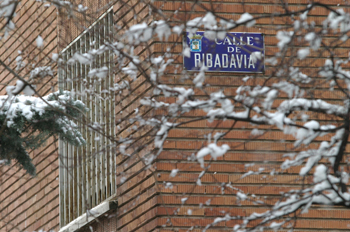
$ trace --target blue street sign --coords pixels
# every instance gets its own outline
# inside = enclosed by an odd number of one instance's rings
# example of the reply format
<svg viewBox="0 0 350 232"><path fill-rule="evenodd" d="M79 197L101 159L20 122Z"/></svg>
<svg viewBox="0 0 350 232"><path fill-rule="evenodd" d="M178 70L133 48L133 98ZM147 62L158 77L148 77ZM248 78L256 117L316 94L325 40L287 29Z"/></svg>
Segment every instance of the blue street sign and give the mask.
<svg viewBox="0 0 350 232"><path fill-rule="evenodd" d="M227 33L225 38L221 40L217 39L213 41L206 38L204 32L196 32L194 35L187 32L184 41L186 45L185 47L190 49L190 57L184 56L184 65L185 69L194 71L199 70L204 65L206 66L208 71L217 72L235 72L258 73L263 73L265 68L264 63L264 36L260 33L239 33L237 32Z"/></svg>

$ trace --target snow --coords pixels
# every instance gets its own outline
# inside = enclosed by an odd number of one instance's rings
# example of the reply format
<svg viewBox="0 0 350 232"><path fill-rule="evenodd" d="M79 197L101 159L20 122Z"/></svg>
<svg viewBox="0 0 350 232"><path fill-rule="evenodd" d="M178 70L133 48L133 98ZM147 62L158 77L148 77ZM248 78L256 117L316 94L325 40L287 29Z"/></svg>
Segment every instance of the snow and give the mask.
<svg viewBox="0 0 350 232"><path fill-rule="evenodd" d="M205 109L208 105L206 101L203 101L197 100L195 101L187 101L181 105L181 107L183 110L183 111L187 112L191 109L197 108L201 108L205 107Z"/></svg>
<svg viewBox="0 0 350 232"><path fill-rule="evenodd" d="M316 130L320 128L320 125L318 121L312 120L304 124L304 127L308 128L310 130Z"/></svg>
<svg viewBox="0 0 350 232"><path fill-rule="evenodd" d="M233 112L229 114L227 114L228 117L232 117L238 119L244 119L248 118L249 111L247 108L247 110L240 112Z"/></svg>
<svg viewBox="0 0 350 232"><path fill-rule="evenodd" d="M152 56L151 61L151 62L153 65L151 68L150 80L153 82L157 82L157 78L161 76L162 76L168 65L172 63L175 60L171 59L167 59L166 62L163 56L159 56L154 58ZM137 69L136 66L135 68Z"/></svg>
<svg viewBox="0 0 350 232"><path fill-rule="evenodd" d="M7 127L11 127L15 128L17 117L24 116L28 121L33 120L33 116L38 115L40 116L44 114L46 110L55 108L64 111L66 107L64 106L68 103L65 101L70 101L70 98L67 96L68 92L64 92L63 95L58 96L60 100L51 100L53 95L58 95L58 93L51 94L42 98L27 96L20 95L14 96L0 96L0 109L1 107L0 115L6 116L7 122ZM63 130L67 132L73 133L71 129L77 127L74 122L70 120L66 117L62 119L60 118L56 120L61 125ZM81 141L77 136L76 142L81 144L85 141ZM79 101L75 101L79 104L84 104Z"/></svg>
<svg viewBox="0 0 350 232"><path fill-rule="evenodd" d="M14 1L10 0L2 0L0 3L0 17L10 17L12 12L13 12L15 5L16 5Z"/></svg>
<svg viewBox="0 0 350 232"><path fill-rule="evenodd" d="M166 121L163 121L160 127L160 128L156 134L154 141L155 147L160 148L161 148L168 134L168 132L172 127L176 127L176 124L171 123Z"/></svg>
<svg viewBox="0 0 350 232"><path fill-rule="evenodd" d="M301 168L299 174L301 176L306 176L314 165L318 163L321 159L322 158L321 155L317 154L316 155L309 157L308 161L307 162L304 167Z"/></svg>
<svg viewBox="0 0 350 232"><path fill-rule="evenodd" d="M293 108L298 108L306 110L310 110L311 109L316 111L318 110L323 111L328 114L333 114L341 116L345 114L346 113L346 109L342 106L328 103L327 102L320 99L315 100L311 100L303 98L295 98L293 99L284 101L280 104L279 109L279 110L283 112L292 111Z"/></svg>
<svg viewBox="0 0 350 232"><path fill-rule="evenodd" d="M170 177L175 177L177 174L179 170L180 169L173 169L170 174Z"/></svg>
<svg viewBox="0 0 350 232"><path fill-rule="evenodd" d="M135 80L137 76L138 70L134 63L132 62L131 61L127 67L123 67L122 70L125 74L129 75L131 78Z"/></svg>
<svg viewBox="0 0 350 232"><path fill-rule="evenodd" d="M247 13L243 13L240 18L236 21L237 24L241 24L246 23L247 28L248 27L251 27L255 25L256 21L251 19L253 19L253 16L246 12Z"/></svg>
<svg viewBox="0 0 350 232"><path fill-rule="evenodd" d="M279 89L287 94L289 98L292 98L293 96L298 94L300 89L299 90L299 86L296 85L288 82L286 81L281 81L277 83L272 84L274 85L272 86L277 89Z"/></svg>
<svg viewBox="0 0 350 232"><path fill-rule="evenodd" d="M222 117L226 116L226 114L225 110L221 109L211 109L213 110L209 110L207 114L208 118L209 116L208 120L209 122L213 122L213 120L217 117L221 116Z"/></svg>
<svg viewBox="0 0 350 232"><path fill-rule="evenodd" d="M167 182L165 185L165 189L173 189L173 184L171 182Z"/></svg>
<svg viewBox="0 0 350 232"><path fill-rule="evenodd" d="M197 88L201 88L203 85L204 80L205 82L205 71L207 71L207 68L203 65L200 70L200 71L193 80L193 82Z"/></svg>
<svg viewBox="0 0 350 232"><path fill-rule="evenodd" d="M321 76L328 78L332 78L335 74L334 73L333 66L333 62L329 59L328 58L325 62L325 64L322 69L319 73Z"/></svg>
<svg viewBox="0 0 350 232"><path fill-rule="evenodd" d="M282 227L285 222L284 221L279 223L275 222L272 222L269 227L272 229L274 229L276 231Z"/></svg>
<svg viewBox="0 0 350 232"><path fill-rule="evenodd" d="M164 106L168 106L169 105L168 103L160 102L156 101L155 99L145 98L140 100L140 104L147 106L151 106L155 108L159 108Z"/></svg>
<svg viewBox="0 0 350 232"><path fill-rule="evenodd" d="M299 72L299 68L290 67L289 69L290 73L291 74L289 74L292 79L298 82L303 83L309 83L311 80L311 78L310 78L306 75L300 71Z"/></svg>
<svg viewBox="0 0 350 232"><path fill-rule="evenodd" d="M23 81L19 80L17 80L15 89L11 92L14 93L18 93L24 88L25 84Z"/></svg>
<svg viewBox="0 0 350 232"><path fill-rule="evenodd" d="M191 20L189 20L186 24L186 29L189 33L188 37L189 36L190 37L194 34L195 34L197 30L197 28L201 26L202 17L199 17L195 18Z"/></svg>
<svg viewBox="0 0 350 232"><path fill-rule="evenodd" d="M191 56L190 48L189 47L185 47L182 54L184 55L182 56L189 57Z"/></svg>
<svg viewBox="0 0 350 232"><path fill-rule="evenodd" d="M214 139L215 144L221 137L225 135L224 133L218 132L216 134L215 132L214 138L213 136Z"/></svg>
<svg viewBox="0 0 350 232"><path fill-rule="evenodd" d="M309 48L306 48L298 50L298 53L297 54L299 59L303 60L304 59L310 54L310 52Z"/></svg>
<svg viewBox="0 0 350 232"><path fill-rule="evenodd" d="M211 28L216 25L216 19L212 12L207 12L205 16L204 16L202 20L203 24L206 28Z"/></svg>
<svg viewBox="0 0 350 232"><path fill-rule="evenodd" d="M266 94L270 89L270 88L266 86L263 87L259 86L255 86L253 90L249 92L250 96L254 97L258 97L257 96Z"/></svg>
<svg viewBox="0 0 350 232"><path fill-rule="evenodd" d="M260 172L264 171L259 169L259 171L257 172L253 172L255 171L250 170L241 176L240 179L242 179L248 176L253 175L257 175L262 173ZM254 166L254 162L253 164L250 165Z"/></svg>
<svg viewBox="0 0 350 232"><path fill-rule="evenodd" d="M124 182L128 179L125 177L121 177L120 180L120 184L126 183Z"/></svg>
<svg viewBox="0 0 350 232"><path fill-rule="evenodd" d="M204 168L204 157L212 152L211 151L209 148L205 147L206 148L203 148L198 152L196 157L202 168Z"/></svg>
<svg viewBox="0 0 350 232"><path fill-rule="evenodd" d="M255 63L259 60L261 60L263 57L262 53L259 51L254 51L256 52L252 52L251 55L252 62Z"/></svg>
<svg viewBox="0 0 350 232"><path fill-rule="evenodd" d="M304 126L305 128L301 128L297 130L297 132L295 136L298 140L301 140L313 135L314 133L313 129L314 130L318 130L320 127L319 122L313 120L304 124ZM306 127L308 129L305 129Z"/></svg>
<svg viewBox="0 0 350 232"><path fill-rule="evenodd" d="M31 96L35 94L35 87L37 86L31 85L27 85L23 90L24 95L27 96Z"/></svg>
<svg viewBox="0 0 350 232"><path fill-rule="evenodd" d="M131 44L134 42L135 44L139 44L139 42L145 42L151 39L153 34L153 29L146 24L147 23L144 23L140 24L136 24L131 26L126 34L128 37ZM167 33L163 31L165 29L163 28L160 29L163 30L158 32L162 34Z"/></svg>
<svg viewBox="0 0 350 232"><path fill-rule="evenodd" d="M204 38L205 36L208 40L215 41L216 38L217 40L217 33L216 31L206 30L204 33Z"/></svg>
<svg viewBox="0 0 350 232"><path fill-rule="evenodd" d="M147 28L148 27L146 23L141 23L143 24L138 24L132 25L129 29L130 32L133 32L143 30Z"/></svg>
<svg viewBox="0 0 350 232"><path fill-rule="evenodd" d="M159 20L161 21L156 21L153 23L157 26L156 27L155 31L157 32L159 39L161 39L161 41L164 37L166 41L167 40L171 34L171 30L168 24L168 23L163 20ZM150 34L146 35L143 35L147 38L153 36ZM149 31L147 31L147 33L152 33ZM146 41L149 40L148 38Z"/></svg>
<svg viewBox="0 0 350 232"><path fill-rule="evenodd" d="M53 76L54 74L50 66L40 66L42 67L37 67L33 69L30 73L30 79L39 78L43 78L47 76Z"/></svg>
<svg viewBox="0 0 350 232"><path fill-rule="evenodd" d="M104 66L103 67L90 70L88 74L89 77L93 77L95 76L99 78L100 79L102 79L106 77L108 73L108 67Z"/></svg>
<svg viewBox="0 0 350 232"><path fill-rule="evenodd" d="M85 7L81 4L79 4L78 7L78 12L83 12L87 11L88 7L85 6Z"/></svg>
<svg viewBox="0 0 350 232"><path fill-rule="evenodd" d="M16 69L17 71L26 66L24 65L26 64L23 60L22 56L18 55L15 60L16 62L16 67L17 65Z"/></svg>
<svg viewBox="0 0 350 232"><path fill-rule="evenodd" d="M303 12L300 16L300 20L304 21L308 19L307 18L308 11Z"/></svg>
<svg viewBox="0 0 350 232"><path fill-rule="evenodd" d="M269 91L266 95L266 97L262 105L263 105L264 108L268 110L272 108L271 107L274 101L277 97L279 93L276 89L273 89Z"/></svg>
<svg viewBox="0 0 350 232"><path fill-rule="evenodd" d="M236 26L235 22L231 19L232 20L220 19L220 23L225 29L229 29L234 27L235 26ZM226 32L224 36L224 37L218 39L224 39L225 35L226 37Z"/></svg>
<svg viewBox="0 0 350 232"><path fill-rule="evenodd" d="M315 170L314 174L314 178L313 179L314 183L317 183L322 181L326 179L327 175L327 167L323 164L319 165L318 165Z"/></svg>
<svg viewBox="0 0 350 232"><path fill-rule="evenodd" d="M251 131L251 135L255 136L262 135L264 132L265 131L259 130L256 128L255 128Z"/></svg>
<svg viewBox="0 0 350 232"><path fill-rule="evenodd" d="M182 32L184 28L184 25L179 25L181 26L174 26L172 29L172 31L178 35L180 35Z"/></svg>
<svg viewBox="0 0 350 232"><path fill-rule="evenodd" d="M337 10L340 15L338 15L334 12L330 12L327 19L329 23L329 27L334 30L336 30L341 22L345 20L344 11L341 9L339 9Z"/></svg>
<svg viewBox="0 0 350 232"><path fill-rule="evenodd" d="M81 64L91 64L92 62L93 56L91 54L87 53L81 54L78 52L74 54L72 58L74 61L78 61ZM69 60L68 62L70 62Z"/></svg>
<svg viewBox="0 0 350 232"><path fill-rule="evenodd" d="M38 48L42 48L44 46L44 42L43 38L39 35L36 40L36 44Z"/></svg>
<svg viewBox="0 0 350 232"><path fill-rule="evenodd" d="M8 0L1 0L0 3L0 17L3 18L8 18L6 19L5 19L3 24L2 25L2 36L0 36L0 40L3 38L7 39L9 35L9 31L13 30L15 29L15 25L11 19L11 16L15 16L16 15L15 8L17 4L17 2L16 1Z"/></svg>
<svg viewBox="0 0 350 232"><path fill-rule="evenodd" d="M227 144L224 144L221 146L216 145L218 144L212 143L206 147L202 148L197 154L196 157L202 168L204 168L204 157L210 154L213 159L215 160L220 157L224 155L230 148Z"/></svg>
<svg viewBox="0 0 350 232"><path fill-rule="evenodd" d="M279 41L277 45L281 51L291 40L291 36L293 35L293 32L292 31L288 32L284 31L278 31L276 36Z"/></svg>
<svg viewBox="0 0 350 232"><path fill-rule="evenodd" d="M35 86L33 85L28 85L22 81L17 79L16 86L7 86L6 89L7 94L11 97L12 96L17 95L22 91L27 96L31 96L36 92L32 89L35 89Z"/></svg>
<svg viewBox="0 0 350 232"><path fill-rule="evenodd" d="M315 39L316 37L316 36L315 32L310 32L305 35L305 40L309 42Z"/></svg>
<svg viewBox="0 0 350 232"><path fill-rule="evenodd" d="M249 76L247 76L243 78L242 79L243 82L247 82L251 77Z"/></svg>
<svg viewBox="0 0 350 232"><path fill-rule="evenodd" d="M122 155L129 156L131 156L127 153L126 152L126 146L127 145L123 144L119 146L119 151Z"/></svg>
<svg viewBox="0 0 350 232"><path fill-rule="evenodd" d="M271 125L276 125L279 129L283 130L284 123L286 119L285 114L280 112L271 113L267 112L266 113L266 114L269 118L269 120L268 120Z"/></svg>
<svg viewBox="0 0 350 232"><path fill-rule="evenodd" d="M188 209L187 211L187 215L192 215L192 213L193 213L191 209Z"/></svg>
<svg viewBox="0 0 350 232"><path fill-rule="evenodd" d="M247 195L241 192L237 192L236 196L238 196L236 197L243 201L244 200L248 199L247 198Z"/></svg>

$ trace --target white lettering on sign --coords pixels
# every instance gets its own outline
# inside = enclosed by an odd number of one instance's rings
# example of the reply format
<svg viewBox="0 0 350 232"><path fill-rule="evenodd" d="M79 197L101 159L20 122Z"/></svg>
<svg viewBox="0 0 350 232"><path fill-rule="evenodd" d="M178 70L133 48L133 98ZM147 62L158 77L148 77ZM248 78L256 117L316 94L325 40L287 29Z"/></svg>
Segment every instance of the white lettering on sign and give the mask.
<svg viewBox="0 0 350 232"><path fill-rule="evenodd" d="M200 54L199 53L195 53L195 67L200 67L201 62L200 59Z"/></svg>
<svg viewBox="0 0 350 232"><path fill-rule="evenodd" d="M228 62L228 55L227 54L223 54L222 57L222 66L223 68L227 68L229 63Z"/></svg>
<svg viewBox="0 0 350 232"><path fill-rule="evenodd" d="M188 70L200 70L204 65L208 71L217 72L237 72L260 73L264 72L265 68L263 56L264 52L264 35L260 33L238 32L229 32L222 38L218 38L213 41L205 37L205 32L196 31L196 36L191 36L188 32L187 35L186 42L191 49L191 53L190 57L184 57L183 60L184 68ZM256 51L263 55L258 59L252 56ZM197 47L193 47L194 43L196 43Z"/></svg>
<svg viewBox="0 0 350 232"><path fill-rule="evenodd" d="M214 67L222 68L221 67L220 59L218 54L216 54L215 58L215 62Z"/></svg>
<svg viewBox="0 0 350 232"><path fill-rule="evenodd" d="M243 36L237 37L229 37L227 36L220 42L219 43L217 39L215 39L215 43L218 45L250 45L254 45L254 37L246 36L248 37Z"/></svg>
<svg viewBox="0 0 350 232"><path fill-rule="evenodd" d="M247 45L253 45L253 44L251 40L252 39L254 38L252 37L247 37Z"/></svg>
<svg viewBox="0 0 350 232"><path fill-rule="evenodd" d="M212 58L212 54L206 54L206 66L210 68L213 66Z"/></svg>
<svg viewBox="0 0 350 232"><path fill-rule="evenodd" d="M227 47L227 51L228 53L232 53L235 52L235 48L233 47Z"/></svg>
<svg viewBox="0 0 350 232"><path fill-rule="evenodd" d="M251 68L255 69L255 64L256 64L252 58L250 54L248 58L248 56L244 54L231 54L231 57L227 54L215 54L213 60L213 54L202 54L202 57L200 53L196 53L194 54L195 62L195 67L200 67L204 64L206 67L211 68L246 68L250 69Z"/></svg>

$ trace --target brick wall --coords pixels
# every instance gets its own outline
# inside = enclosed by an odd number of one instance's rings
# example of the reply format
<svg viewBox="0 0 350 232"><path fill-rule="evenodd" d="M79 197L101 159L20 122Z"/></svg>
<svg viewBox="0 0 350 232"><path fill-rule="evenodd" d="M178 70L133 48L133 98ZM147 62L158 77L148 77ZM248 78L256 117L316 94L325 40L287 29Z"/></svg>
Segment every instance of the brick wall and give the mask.
<svg viewBox="0 0 350 232"><path fill-rule="evenodd" d="M57 138L50 138L42 148L29 152L37 169L37 176L33 178L20 169L14 164L11 166L0 166L0 231L37 231L41 229L48 231L52 229L58 231L58 225L59 202L58 193L58 158L56 142ZM44 3L32 1L22 1L17 7L16 16L14 19L16 27L7 38L0 41L0 56L2 61L12 69L16 71L16 59L19 50L23 59L27 64L32 62L37 63L35 67L43 65L51 65L50 61L51 53L57 53L57 16L55 7L51 6L44 7ZM13 85L17 79L7 70L2 66L0 66L0 90L1 94L6 94L5 88L8 84ZM37 89L41 95L45 95L50 91L51 87L56 85L57 80L53 77L47 77L36 81ZM40 49L36 47L35 41L39 34L44 40L44 47ZM26 79L32 67L28 66L17 73Z"/></svg>
<svg viewBox="0 0 350 232"><path fill-rule="evenodd" d="M49 65L53 68L55 76L41 79L35 81L39 94L43 96L57 89L57 79L56 74L57 68L51 60L52 53L57 53L76 37L110 7L105 1L83 1L73 4L82 4L88 7L89 16L84 18L81 14L75 13L81 18L68 17L66 10L61 10L58 15L57 8L47 2L26 0L20 2L16 9L16 16L13 18L16 28L0 41L0 56L2 61L24 78L28 79L29 74L32 69L39 66ZM59 227L59 213L58 142L58 138L51 138L40 148L29 153L37 170L37 176L32 178L14 164L10 166L0 166L0 231L58 231ZM4 67L0 65L0 94L6 94L6 85L15 85L17 78ZM18 70L16 58L20 55L27 66ZM44 47L38 48L35 41L40 34L44 41ZM6 22L2 18L1 26Z"/></svg>
<svg viewBox="0 0 350 232"><path fill-rule="evenodd" d="M222 183L230 183L248 193L253 193L270 203L276 202L279 193L293 189L300 184L298 177L299 168L293 168L286 172L280 173L272 177L266 175L273 169L277 170L283 159L282 155L292 147L289 136L285 137L285 143L280 143L282 134L274 128L268 133L256 138L250 135L251 124L245 123L237 123L234 130L227 135L225 142L232 148L225 156L215 161L206 160L210 167L201 179L202 185L197 185L196 181L202 170L197 162L188 161L190 156L206 144L205 134L225 131L230 129L233 123L229 121L197 121L171 131L165 144L165 148L151 168L147 170L142 159L153 148L152 143L147 134L149 130L131 132L132 125L127 120L137 107L145 115L160 114L161 112L148 112L146 108L139 105L138 101L141 97L150 95L150 86L145 77L141 76L131 84L130 91L125 91L116 97L117 136L132 133L139 133L141 138L129 149L136 154L130 158L117 155L118 209L90 225L95 231L201 231L217 217L227 214L234 215L243 215L255 212L262 212L267 208L259 207L247 201L240 202L236 197L236 192L222 187ZM51 139L42 150L33 152L33 159L38 171L38 177L32 179L13 168L1 167L0 184L0 231L23 230L32 231L42 229L47 230L51 229L58 230L58 189L57 148L55 140ZM173 1L155 1L154 6L163 10L164 15L172 15L177 9L176 20L190 19L204 15L203 7L214 9L221 16L237 20L244 11L256 15L281 11L280 1L270 0L246 0L244 4L239 0L231 1L204 1L200 3ZM303 214L295 225L296 231L348 231L350 212L342 207L313 207L308 214ZM133 23L150 22L148 5L131 0L119 1L114 5L115 21L122 29ZM258 21L253 28L240 28L236 31L265 32L266 55L270 56L277 51L276 32L272 26L284 26L288 19L282 18L271 19L265 18ZM211 91L223 89L226 95L232 95L242 83L241 79L245 74L213 74L205 80ZM154 41L151 46L154 55L164 53L170 43L173 52L181 52L181 38L171 37L167 44ZM3 58L13 67L18 47L24 45L10 39L5 42L10 50L0 49ZM168 74L161 79L164 84L190 86L191 80L180 81L180 75L170 68ZM317 71L317 67L325 61L316 54L312 54L310 58L299 65L311 72ZM48 45L42 52L52 52L57 46L54 38L58 35L53 28L43 37ZM247 171L246 162L252 162L256 164L251 171L263 166L265 170L262 174L240 179L241 175ZM217 223L206 231L230 231L237 221ZM322 22L328 13L321 8L310 12L309 21ZM321 95L327 100L336 100L338 95L321 88L315 91L315 95ZM299 10L307 4L307 0L288 0L290 9ZM65 41L61 40L63 47L79 33L84 27L77 29L68 29L74 36L65 38L66 32L60 32ZM42 14L55 22L56 18L52 8L44 8ZM36 24L19 17L23 24L19 29L26 31L28 25L35 28ZM350 45L346 43L336 51L346 57ZM13 78L5 71L1 71L1 82L10 82ZM185 115L181 120L187 120L204 113L197 111ZM29 12L32 6L23 1L19 12ZM135 49L144 57L150 56L149 51L142 47ZM334 7L345 2L328 0L322 2ZM251 85L263 82L264 76L257 73L255 82L251 81ZM22 52L28 51L28 55L36 56L35 47L30 50L29 45ZM180 169L177 177L169 177L171 169ZM116 83L126 77L116 72ZM173 182L173 188L166 188L165 182ZM142 150L136 150L139 144L147 144ZM195 94L205 97L205 93L199 90ZM25 39L35 40L36 34ZM47 83L55 84L54 80L49 79ZM88 226L81 231L91 231ZM181 57L177 61L181 68ZM119 182L123 176L126 182ZM266 75L272 72L267 68ZM266 159L273 162L265 163ZM326 52L321 55L327 57Z"/></svg>
<svg viewBox="0 0 350 232"><path fill-rule="evenodd" d="M265 211L267 207L258 206L248 201L239 201L236 196L236 191L223 187L223 183L229 183L247 193L253 193L268 204L272 204L279 199L279 193L297 188L301 183L298 173L301 167L296 167L283 172L279 168L283 160L283 154L291 150L293 141L291 136L284 136L277 128L262 127L271 131L258 137L251 135L252 124L241 122L236 123L233 130L227 134L224 142L232 148L225 156L215 161L207 159L206 163L211 165L201 179L202 185L197 185L196 181L203 170L196 161L189 161L190 156L208 143L205 134L228 131L233 125L232 121L217 121L209 122L204 120L189 123L170 132L163 151L150 170L141 170L144 166L136 160L130 164L128 159L118 165L124 172L123 176L127 177L126 181L118 186L118 199L119 207L116 214L112 214L117 218L117 227L110 231L201 231L217 217L228 215L247 215L254 212L260 213ZM199 3L175 1L157 1L153 4L170 17L177 11L173 19L181 21L204 15L204 8L215 9L219 16L237 20L243 12L248 12L255 16L277 12L281 12L280 1L261 1L257 0L245 1L203 1ZM350 210L334 206L315 206L306 214L300 215L300 219L295 224L295 231L347 231L349 227L348 219ZM266 57L272 56L277 50L276 27L291 23L287 18L266 18L258 20L255 26L251 28L240 27L237 31L259 32L265 34ZM207 76L205 83L211 85L205 89L213 92L222 89L226 95L233 95L240 85L245 74L212 73ZM172 52L178 53L182 51L181 38L171 37L168 43L154 41L152 48L155 56L163 54L169 46ZM310 58L298 64L301 70L314 74L329 54L325 51L321 54L311 54ZM176 72L169 68L169 73L160 80L164 84L188 87L192 84L191 80L180 80L180 71ZM312 91L313 96L321 96L328 101L333 101L339 98L339 93L330 91L320 84L320 88ZM230 231L238 221L231 220L213 225L206 231ZM323 9L317 8L309 13L308 21L322 22L329 13ZM288 1L290 11L304 8L309 1ZM264 81L266 76L273 71L268 67L265 74L258 74L248 84L255 85ZM241 175L248 170L256 171L261 167L266 169L260 174L241 179ZM132 112L136 96L134 94L122 100L132 104L122 116ZM348 11L348 6L343 1L320 1L334 8L339 4ZM342 57L347 56L349 43L334 51ZM184 115L180 120L186 121L205 112L196 111ZM180 169L176 177L169 176L172 169ZM105 231L96 223L91 226L98 231ZM206 92L196 89L196 94L206 97ZM331 120L314 114L312 117L324 120ZM277 174L272 177L268 175L274 168ZM255 163L254 167L246 167L245 163ZM182 59L179 55L177 62L182 67ZM174 185L170 189L165 182L170 182ZM308 176L305 181L311 181L313 176ZM127 168L120 167L127 161ZM333 41L331 35L325 41ZM142 91L137 94L150 94ZM161 110L155 114L162 114ZM286 142L281 142L282 137Z"/></svg>

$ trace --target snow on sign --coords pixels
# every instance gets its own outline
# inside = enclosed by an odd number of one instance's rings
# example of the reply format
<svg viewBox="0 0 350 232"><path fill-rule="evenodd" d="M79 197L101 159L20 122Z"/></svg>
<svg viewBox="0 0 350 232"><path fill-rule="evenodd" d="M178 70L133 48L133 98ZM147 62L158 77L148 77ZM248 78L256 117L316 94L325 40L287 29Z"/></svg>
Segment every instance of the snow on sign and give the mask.
<svg viewBox="0 0 350 232"><path fill-rule="evenodd" d="M184 65L185 69L194 71L199 69L204 65L207 67L208 71L217 72L234 72L257 73L263 73L265 68L263 60L264 54L264 36L260 33L239 33L237 32L227 33L225 38L220 40L221 39L210 40L205 37L205 32L197 32L194 34L187 32L184 41L184 47L189 48L190 52L189 56L184 55Z"/></svg>

